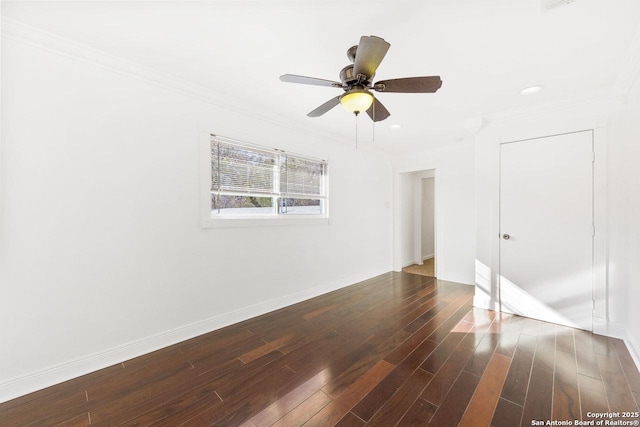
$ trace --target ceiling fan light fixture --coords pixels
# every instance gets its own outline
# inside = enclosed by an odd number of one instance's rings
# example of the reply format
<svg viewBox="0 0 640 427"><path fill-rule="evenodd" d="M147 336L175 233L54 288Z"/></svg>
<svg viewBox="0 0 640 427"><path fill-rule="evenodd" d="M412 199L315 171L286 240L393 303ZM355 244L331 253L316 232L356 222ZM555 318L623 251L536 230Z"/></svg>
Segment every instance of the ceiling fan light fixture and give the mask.
<svg viewBox="0 0 640 427"><path fill-rule="evenodd" d="M343 107L348 111L352 113L359 113L363 111L367 111L371 106L374 100L373 95L367 91L359 89L353 89L343 94L340 98L340 102Z"/></svg>

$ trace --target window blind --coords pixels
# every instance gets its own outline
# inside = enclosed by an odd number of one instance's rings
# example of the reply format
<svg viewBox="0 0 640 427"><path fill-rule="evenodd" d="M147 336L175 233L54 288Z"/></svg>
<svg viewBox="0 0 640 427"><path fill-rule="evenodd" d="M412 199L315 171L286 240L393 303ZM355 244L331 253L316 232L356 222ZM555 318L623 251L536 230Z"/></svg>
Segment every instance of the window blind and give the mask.
<svg viewBox="0 0 640 427"><path fill-rule="evenodd" d="M215 140L212 144L212 191L220 192L274 194L274 183L276 170L277 154L228 144Z"/></svg>
<svg viewBox="0 0 640 427"><path fill-rule="evenodd" d="M211 144L211 202L212 214L244 216L249 215L321 215L326 213L326 162L276 150L263 149L246 144L234 143L212 135Z"/></svg>
<svg viewBox="0 0 640 427"><path fill-rule="evenodd" d="M280 194L284 197L307 197L322 196L324 192L323 186L324 168L324 163L320 161L316 161L288 155L281 161L280 180Z"/></svg>

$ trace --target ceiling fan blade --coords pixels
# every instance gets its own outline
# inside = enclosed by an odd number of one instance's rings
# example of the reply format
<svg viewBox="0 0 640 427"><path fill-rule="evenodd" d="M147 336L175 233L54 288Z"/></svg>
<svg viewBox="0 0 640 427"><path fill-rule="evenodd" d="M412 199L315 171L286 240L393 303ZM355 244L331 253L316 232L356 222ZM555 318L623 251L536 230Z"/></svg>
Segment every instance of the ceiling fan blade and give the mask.
<svg viewBox="0 0 640 427"><path fill-rule="evenodd" d="M367 113L372 120L376 122L384 120L390 116L389 112L380 101L376 98L374 98L374 101L371 107L367 111Z"/></svg>
<svg viewBox="0 0 640 427"><path fill-rule="evenodd" d="M354 75L363 74L369 79L371 79L387 52L390 46L390 44L380 37L374 36L362 36L357 48L354 64Z"/></svg>
<svg viewBox="0 0 640 427"><path fill-rule="evenodd" d="M324 114L339 104L341 95L333 98L326 102L307 114L308 117L318 117Z"/></svg>
<svg viewBox="0 0 640 427"><path fill-rule="evenodd" d="M313 85L333 87L342 88L342 84L338 82L322 79L310 77L288 74L280 76L280 80L284 82Z"/></svg>
<svg viewBox="0 0 640 427"><path fill-rule="evenodd" d="M442 85L442 79L438 76L431 76L427 77L416 77L393 79L376 82L373 87L375 91L382 92L413 93L435 93Z"/></svg>

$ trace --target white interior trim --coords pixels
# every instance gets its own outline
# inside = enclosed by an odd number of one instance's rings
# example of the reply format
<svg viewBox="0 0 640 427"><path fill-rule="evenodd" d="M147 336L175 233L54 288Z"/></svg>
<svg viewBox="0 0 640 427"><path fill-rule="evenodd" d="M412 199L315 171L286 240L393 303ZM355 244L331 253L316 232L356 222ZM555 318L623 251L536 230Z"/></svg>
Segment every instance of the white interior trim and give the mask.
<svg viewBox="0 0 640 427"><path fill-rule="evenodd" d="M608 245L607 208L608 204L607 177L607 142L605 129L596 127L593 131L593 143L595 158L593 169L593 218L595 230L593 242L593 290L594 308L593 315L595 328L595 319L599 318L609 321L608 294Z"/></svg>
<svg viewBox="0 0 640 427"><path fill-rule="evenodd" d="M288 306L340 289L377 276L386 272L387 271L371 271L366 274L356 275L344 278L312 288L229 312L125 344L27 374L12 378L0 383L0 403L62 382L88 373L93 372L189 339Z"/></svg>
<svg viewBox="0 0 640 427"><path fill-rule="evenodd" d="M414 244L413 255L414 261L406 265L400 258L401 248L403 243L400 228L400 218L398 211L400 205L401 183L400 175L406 173L414 173L423 172L420 177L434 178L434 256L442 252L440 248L438 236L439 235L438 210L438 167L434 165L418 169L414 169L406 170L402 169L394 170L394 204L395 208L393 214L393 271L400 271L407 266L420 263L422 258L419 251L420 244ZM415 204L411 207L414 211L414 220L412 226L416 235L420 235L421 229L421 225L420 220L415 218L416 211L420 213L420 208ZM434 276L440 269L438 265L441 261L442 257L436 257L434 268ZM421 197L421 190L414 188L414 198Z"/></svg>
<svg viewBox="0 0 640 427"><path fill-rule="evenodd" d="M606 122L599 120L580 120L573 123L568 122L559 127L547 127L543 124L533 133L520 131L516 124L504 127L494 124L495 128L489 130L490 134L495 136L492 143L497 148L504 142L518 141L589 130L593 131L593 141L596 160L594 167L594 223L596 227L596 235L594 239L594 293L593 332L609 335L608 328L601 325L607 322L607 310L608 305L607 296L608 286L607 267L608 259L607 254L606 199ZM474 305L483 308L490 309L494 306L501 310L498 278L500 269L499 244L499 239L495 238L492 243L491 277L478 277L478 265L476 265L476 284L480 279L490 294L484 295L477 290ZM498 173L495 191L496 196L493 202L492 228L494 236L498 236L500 225L500 204L499 189L500 182ZM496 149L494 153L497 158L497 165L500 166L500 150Z"/></svg>
<svg viewBox="0 0 640 427"><path fill-rule="evenodd" d="M596 243L595 234L592 239L593 245L592 268L592 297L594 301L594 309L592 313L592 322L591 331L594 331L594 319L596 315L598 307L606 312L606 275L604 284L600 279L603 277L596 277L596 254L598 254L597 261L602 262L601 256L604 252L606 262L606 240L599 239ZM600 204L603 198L606 198L606 176L604 168L604 161L597 163L602 166L596 178L595 161L592 171L592 219L595 228L596 221L594 212L598 211L603 216L606 209L606 205L600 205L596 208L596 198ZM590 129L585 129L532 138L518 139L501 142L500 145L514 142L527 141L575 133L587 132L591 132L591 140L594 157L596 154L596 138L594 130ZM501 285L500 247L499 238L496 241L498 257L497 273L498 277L497 283L498 289L498 306L502 309L503 305L502 295L503 289ZM598 146L601 153L606 155L606 145L603 141L599 141ZM602 222L600 226L603 235L606 228L606 222ZM501 219L498 213L498 229L500 230ZM501 193L499 189L498 194L499 203L501 203ZM502 159L500 159L498 168L502 166ZM606 271L606 266L599 265L600 269L604 268ZM500 186L501 176L498 180ZM499 206L498 212L502 211Z"/></svg>
<svg viewBox="0 0 640 427"><path fill-rule="evenodd" d="M640 347L637 346L633 340L632 340L627 336L624 340L625 343L633 360L635 364L637 369L640 370Z"/></svg>
<svg viewBox="0 0 640 427"><path fill-rule="evenodd" d="M325 178L325 189L327 196L325 200L325 213L321 215L288 216L276 215L260 217L254 216L245 218L233 217L222 217L212 218L211 213L211 134L211 130L204 130L200 123L199 140L199 170L200 192L200 228L226 228L249 227L289 226L306 225L330 225L329 213L330 205L330 185L328 176L330 165L327 169L327 174ZM322 159L328 159L330 155L323 155Z"/></svg>
<svg viewBox="0 0 640 427"><path fill-rule="evenodd" d="M30 26L6 17L1 17L2 21L1 29L3 37L40 49L57 54L157 86L243 115L258 120L309 135L322 138L328 142L344 144L344 140L338 138L333 134L298 126L291 122L286 122L276 116L251 112L232 98L207 88L145 66L140 65L81 43L76 42L41 29ZM369 149L367 144L363 149Z"/></svg>

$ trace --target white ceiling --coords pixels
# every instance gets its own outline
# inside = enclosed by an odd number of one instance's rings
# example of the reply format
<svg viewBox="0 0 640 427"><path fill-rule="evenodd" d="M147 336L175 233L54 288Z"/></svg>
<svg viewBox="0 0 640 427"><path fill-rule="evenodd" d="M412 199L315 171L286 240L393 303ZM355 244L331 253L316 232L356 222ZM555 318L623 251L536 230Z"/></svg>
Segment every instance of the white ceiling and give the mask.
<svg viewBox="0 0 640 427"><path fill-rule="evenodd" d="M348 62L345 51L364 35L377 35L388 41L392 46L377 72L375 80L413 76L440 75L444 86L435 94L376 94L392 114L388 119L375 125L375 145L392 153L446 144L472 137L465 128L466 120L597 91L614 89L624 67L638 48L640 5L638 0L581 0L550 10L543 9L541 0L418 0L358 1L337 0L235 1L92 1L2 2L2 16L41 29L204 87L248 109L255 115L351 142L355 133L355 118L338 106L320 118L306 118L306 113L340 93L339 89L283 83L277 78L286 72L339 81L338 73ZM364 115L358 118L361 141L372 141L371 121ZM518 91L530 85L543 85L544 91L524 98ZM402 129L390 130L390 124L403 124Z"/></svg>

